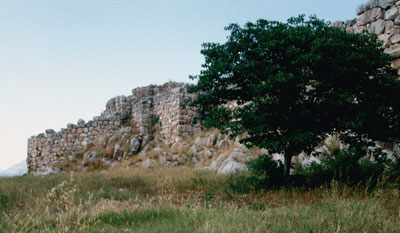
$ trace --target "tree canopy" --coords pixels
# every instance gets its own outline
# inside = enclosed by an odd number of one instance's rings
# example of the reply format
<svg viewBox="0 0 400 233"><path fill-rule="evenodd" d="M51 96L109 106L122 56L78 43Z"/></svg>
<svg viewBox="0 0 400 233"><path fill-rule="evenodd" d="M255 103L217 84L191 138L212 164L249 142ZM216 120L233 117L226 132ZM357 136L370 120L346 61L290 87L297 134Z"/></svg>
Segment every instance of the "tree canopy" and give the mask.
<svg viewBox="0 0 400 233"><path fill-rule="evenodd" d="M312 16L308 19L302 16L290 18L286 23L259 19L256 23L248 22L243 27L237 24L232 24L225 28L230 34L225 43L204 43L201 52L206 58L199 75L190 77L198 82L189 91L198 93L198 98L191 100L191 105L197 107L198 119L206 128L215 127L233 136L245 135L241 142L249 146L256 146L267 149L271 153L285 153L285 174L288 175L292 156L302 152L311 152L328 134L337 133L341 134L341 139L353 146L364 147L377 140L386 141L398 141L400 126L400 85L397 70L391 67L392 57L384 53L381 48L382 44L375 35L366 33L350 34L341 29L333 27L329 23Z"/></svg>

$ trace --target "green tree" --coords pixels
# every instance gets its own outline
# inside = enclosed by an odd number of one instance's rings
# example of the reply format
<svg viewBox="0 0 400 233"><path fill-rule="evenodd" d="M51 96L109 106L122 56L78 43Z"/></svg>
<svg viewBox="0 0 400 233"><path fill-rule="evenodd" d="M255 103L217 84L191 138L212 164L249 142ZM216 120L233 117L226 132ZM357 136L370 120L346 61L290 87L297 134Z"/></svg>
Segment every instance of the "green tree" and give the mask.
<svg viewBox="0 0 400 233"><path fill-rule="evenodd" d="M312 16L308 20L303 15L289 19L286 23L258 19L256 23L249 22L242 27L237 24L232 24L225 28L230 34L225 43L204 43L201 52L206 59L200 74L190 78L198 81L189 91L200 93L196 99L191 100L191 105L197 107L198 119L206 128L215 127L231 135L245 135L241 142L249 146L257 146L268 149L271 153L284 153L284 175L288 178L291 158L302 151L310 152L329 134L338 133L342 139L361 152L376 140L399 141L400 107L400 84L396 70L390 65L393 58L383 52L380 48L382 44L375 35L365 33L361 34L350 34L341 29L331 27L329 23Z"/></svg>

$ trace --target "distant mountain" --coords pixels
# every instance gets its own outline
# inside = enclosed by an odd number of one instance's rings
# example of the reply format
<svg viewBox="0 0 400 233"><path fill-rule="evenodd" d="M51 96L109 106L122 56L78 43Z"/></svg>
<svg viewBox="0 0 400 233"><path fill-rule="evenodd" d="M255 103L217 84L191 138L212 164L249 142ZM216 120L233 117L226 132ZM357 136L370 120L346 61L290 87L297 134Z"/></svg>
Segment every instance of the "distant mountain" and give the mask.
<svg viewBox="0 0 400 233"><path fill-rule="evenodd" d="M14 165L7 169L0 171L0 176L20 176L27 173L27 166L26 161L22 161Z"/></svg>

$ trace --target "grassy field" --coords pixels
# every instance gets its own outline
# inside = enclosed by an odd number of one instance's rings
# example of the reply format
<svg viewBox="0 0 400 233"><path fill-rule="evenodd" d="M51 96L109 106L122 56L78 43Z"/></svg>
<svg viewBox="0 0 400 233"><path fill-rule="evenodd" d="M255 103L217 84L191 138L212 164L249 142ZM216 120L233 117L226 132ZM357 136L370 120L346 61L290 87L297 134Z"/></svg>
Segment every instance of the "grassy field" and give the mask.
<svg viewBox="0 0 400 233"><path fill-rule="evenodd" d="M28 177L0 178L0 232L165 232L378 232L400 232L400 190L393 188L383 188L370 192L360 188L351 188L333 183L329 186L310 190L298 188L255 192L243 182L243 175L219 176L214 173L186 168L154 168L111 171L104 173L94 173L54 176L42 178Z"/></svg>

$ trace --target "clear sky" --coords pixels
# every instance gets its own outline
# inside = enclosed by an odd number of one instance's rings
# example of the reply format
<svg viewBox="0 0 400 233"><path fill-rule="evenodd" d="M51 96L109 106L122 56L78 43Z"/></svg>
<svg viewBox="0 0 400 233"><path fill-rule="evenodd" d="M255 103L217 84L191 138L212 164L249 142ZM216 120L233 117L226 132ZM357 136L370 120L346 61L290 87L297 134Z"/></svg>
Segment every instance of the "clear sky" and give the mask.
<svg viewBox="0 0 400 233"><path fill-rule="evenodd" d="M286 21L289 17L301 14L315 14L320 18L331 21L355 18L355 7L368 1L366 0L176 0L0 0L0 171L26 158L27 139L50 128L58 130L70 123L76 123L79 118L88 120L104 111L107 100L118 95L130 95L133 88L153 84L162 84L169 81L189 82L188 75L194 75L199 73L203 59L200 53L202 42L224 42L228 34L222 29L230 23L242 24L262 18L272 20Z"/></svg>

